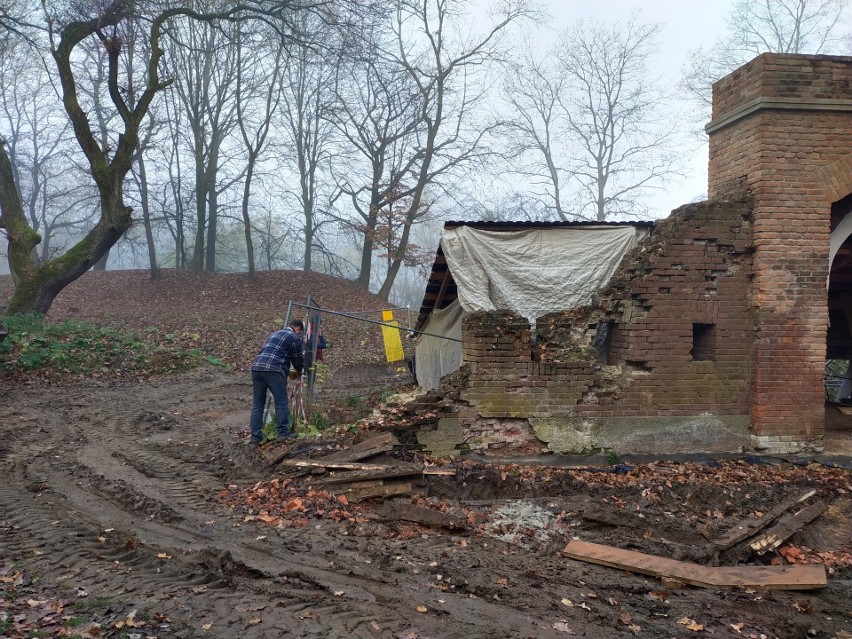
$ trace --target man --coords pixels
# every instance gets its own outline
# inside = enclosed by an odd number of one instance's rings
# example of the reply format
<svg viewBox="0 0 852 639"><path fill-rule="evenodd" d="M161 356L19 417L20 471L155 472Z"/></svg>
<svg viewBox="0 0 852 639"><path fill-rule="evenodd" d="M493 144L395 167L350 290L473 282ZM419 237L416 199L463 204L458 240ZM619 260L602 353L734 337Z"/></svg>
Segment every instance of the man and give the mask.
<svg viewBox="0 0 852 639"><path fill-rule="evenodd" d="M291 364L299 376L302 372L304 361L302 334L304 330L304 323L298 319L290 322L289 326L270 335L254 361L252 368L253 403L250 421L251 443L259 444L262 438L263 416L268 389L274 397L278 439L288 439L296 437L289 424L289 412L287 388L287 377Z"/></svg>

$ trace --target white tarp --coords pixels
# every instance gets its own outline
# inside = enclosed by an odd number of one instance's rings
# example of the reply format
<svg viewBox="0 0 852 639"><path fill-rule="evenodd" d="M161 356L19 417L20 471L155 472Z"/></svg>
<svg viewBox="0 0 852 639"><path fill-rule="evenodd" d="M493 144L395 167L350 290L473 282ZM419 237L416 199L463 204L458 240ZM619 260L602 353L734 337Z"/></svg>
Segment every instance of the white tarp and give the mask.
<svg viewBox="0 0 852 639"><path fill-rule="evenodd" d="M465 314L478 310L508 309L519 313L532 321L547 313L583 306L589 303L594 292L607 283L628 251L637 245L639 230L632 226L591 226L564 228L527 229L515 231L486 231L463 225L443 232L441 244L448 266L457 285L459 299L446 309L433 311L425 328L425 332L461 338L461 320ZM441 377L461 367L461 347L450 368L446 360L455 349L447 346L444 355L436 356L437 342L456 343L420 335L416 351L417 383L424 389L436 388Z"/></svg>
<svg viewBox="0 0 852 639"><path fill-rule="evenodd" d="M461 321L465 314L457 299L446 308L434 310L429 316L422 330L427 334L418 335L416 350L415 364L416 378L420 387L428 390L439 387L441 377L457 370L462 365L461 330Z"/></svg>
<svg viewBox="0 0 852 639"><path fill-rule="evenodd" d="M531 320L550 312L583 306L590 302L593 293L607 282L618 267L624 254L637 245L636 230L633 226L615 227L588 227L533 229L505 232L478 230L465 225L443 232L441 243L446 260L458 288L458 298L465 311L508 309L515 311Z"/></svg>

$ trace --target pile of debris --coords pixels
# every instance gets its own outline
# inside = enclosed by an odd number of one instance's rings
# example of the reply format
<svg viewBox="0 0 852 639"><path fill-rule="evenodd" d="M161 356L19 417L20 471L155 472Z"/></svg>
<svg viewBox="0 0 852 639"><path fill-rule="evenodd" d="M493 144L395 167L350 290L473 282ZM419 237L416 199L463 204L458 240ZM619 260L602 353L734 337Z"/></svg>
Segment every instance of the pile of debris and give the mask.
<svg viewBox="0 0 852 639"><path fill-rule="evenodd" d="M788 589L820 588L826 586L826 571L848 571L852 566L852 497L848 471L816 465L768 464L738 460L706 463L657 462L649 464L572 468L455 460L450 467L399 452L400 445L392 433L386 432L347 448L330 450L321 446L287 450L268 462L268 468L283 471L278 477L244 489L232 485L219 494L224 503L243 512L245 519L280 527L302 526L319 519L374 525L355 534L416 535L418 526L438 528L470 536L494 537L506 543L546 552L562 552L566 557L707 587L733 586Z"/></svg>
<svg viewBox="0 0 852 639"><path fill-rule="evenodd" d="M768 512L753 516L736 523L721 536L715 537L703 531L680 529L671 524L659 532L683 539L693 538L695 555L706 557L704 564L684 562L577 540L571 541L563 552L566 556L580 560L642 573L671 578L693 585L707 587L754 587L803 590L827 586L825 566L814 564L781 565L781 561L773 561L771 565L737 565L753 556L760 557L780 548L782 544L828 509L828 504L821 500L813 500L818 491L813 489L782 502ZM639 530L647 528L646 520L625 510L617 513L591 505L583 509L582 516L585 520L615 526L624 526ZM719 566L719 562L733 565Z"/></svg>
<svg viewBox="0 0 852 639"><path fill-rule="evenodd" d="M220 501L243 512L245 521L257 521L279 527L303 526L318 518L361 523L366 520L365 510L353 508L353 503L399 497L384 503L379 517L417 523L423 525L458 530L466 527L466 518L458 513L446 512L425 498L425 477L432 475L452 476L456 472L451 468L406 462L388 455L399 443L392 433L384 433L342 450L314 459L294 458L294 451L285 451L271 461L266 467L282 469L285 477L259 482L249 487L230 486L219 493Z"/></svg>

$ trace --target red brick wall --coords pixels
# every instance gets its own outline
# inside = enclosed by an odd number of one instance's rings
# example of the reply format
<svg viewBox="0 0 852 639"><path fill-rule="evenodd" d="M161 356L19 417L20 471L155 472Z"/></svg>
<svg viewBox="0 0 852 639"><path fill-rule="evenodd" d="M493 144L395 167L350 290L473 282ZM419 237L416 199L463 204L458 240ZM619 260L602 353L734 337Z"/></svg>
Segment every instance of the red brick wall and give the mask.
<svg viewBox="0 0 852 639"><path fill-rule="evenodd" d="M502 419L511 427L502 441L516 441L524 436L523 421L550 420L550 431L594 424L660 416L655 433L662 433L679 418L694 425L696 416L736 416L716 424L751 423L752 446L788 453L819 444L824 422L823 372L826 354L828 254L832 203L852 193L852 58L764 54L714 85L713 121L709 125L709 202L683 207L658 224L653 236L627 257L616 276L591 307L539 318L534 340L524 319L510 313L476 313L466 318L463 331L466 380L443 414L459 416L485 447L489 428L496 434ZM594 343L602 322L611 327L607 363L601 362ZM711 332L706 345L699 338L697 360L691 354L697 324ZM672 442L659 441L658 451L664 452ZM692 433L704 432L704 421Z"/></svg>
<svg viewBox="0 0 852 639"><path fill-rule="evenodd" d="M752 423L756 435L767 441L820 436L824 420L823 374L826 354L827 307L826 303L831 202L849 193L852 183L847 164L841 162L852 150L852 58L764 54L714 85L714 118L710 125L709 195L721 194L733 180L742 180L754 196L754 281L753 300L757 325L752 400Z"/></svg>
<svg viewBox="0 0 852 639"><path fill-rule="evenodd" d="M469 374L460 395L466 414L476 416L467 422L469 432L477 432L481 442L506 441L508 436L525 432L532 439L531 429L518 429L518 420L588 418L605 425L609 418L663 416L672 418L701 415L749 415L753 324L751 301L751 231L750 200L742 194L683 207L658 224L653 235L626 257L615 276L590 307L546 315L537 321L534 341L527 320L510 311L472 313L463 322L463 351ZM713 339L703 361L693 360L693 324L712 326ZM609 364L602 362L594 342L601 323L614 328L609 339ZM476 429L484 420L493 431L490 440ZM500 434L499 418L507 421L513 432Z"/></svg>
<svg viewBox="0 0 852 639"><path fill-rule="evenodd" d="M658 224L652 237L624 261L615 277L597 297L602 319L612 321L615 329L607 360L612 364L624 365L629 382L616 398L602 401L592 392L575 408L575 414L599 417L654 415L688 416L709 413L716 415L745 415L749 411L753 330L751 302L751 231L750 202L743 195L683 207Z"/></svg>

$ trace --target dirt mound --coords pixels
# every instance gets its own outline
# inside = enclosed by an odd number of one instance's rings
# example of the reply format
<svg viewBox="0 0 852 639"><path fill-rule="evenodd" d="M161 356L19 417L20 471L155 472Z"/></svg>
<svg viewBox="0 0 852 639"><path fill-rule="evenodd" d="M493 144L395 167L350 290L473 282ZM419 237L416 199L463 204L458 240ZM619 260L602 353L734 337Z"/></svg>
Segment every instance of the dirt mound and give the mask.
<svg viewBox="0 0 852 639"><path fill-rule="evenodd" d="M200 274L179 270L163 270L160 280L152 280L146 270L89 272L62 291L47 316L53 321L72 318L90 321L100 325L115 324L137 332L151 341L198 349L222 360L236 369L246 369L268 333L281 326L286 316L289 303L306 304L309 295L320 307L341 312L366 320L381 321L381 311L393 306L350 281L322 274L297 271L269 271L257 273L257 282L249 282L245 274ZM328 314L323 317L324 333L333 346L327 353L326 362L332 369L347 368L365 363L381 364L385 359L380 325ZM10 275L0 278L0 307L7 303L14 290ZM304 317L304 308L294 307L295 317ZM398 319L407 323L407 315Z"/></svg>

